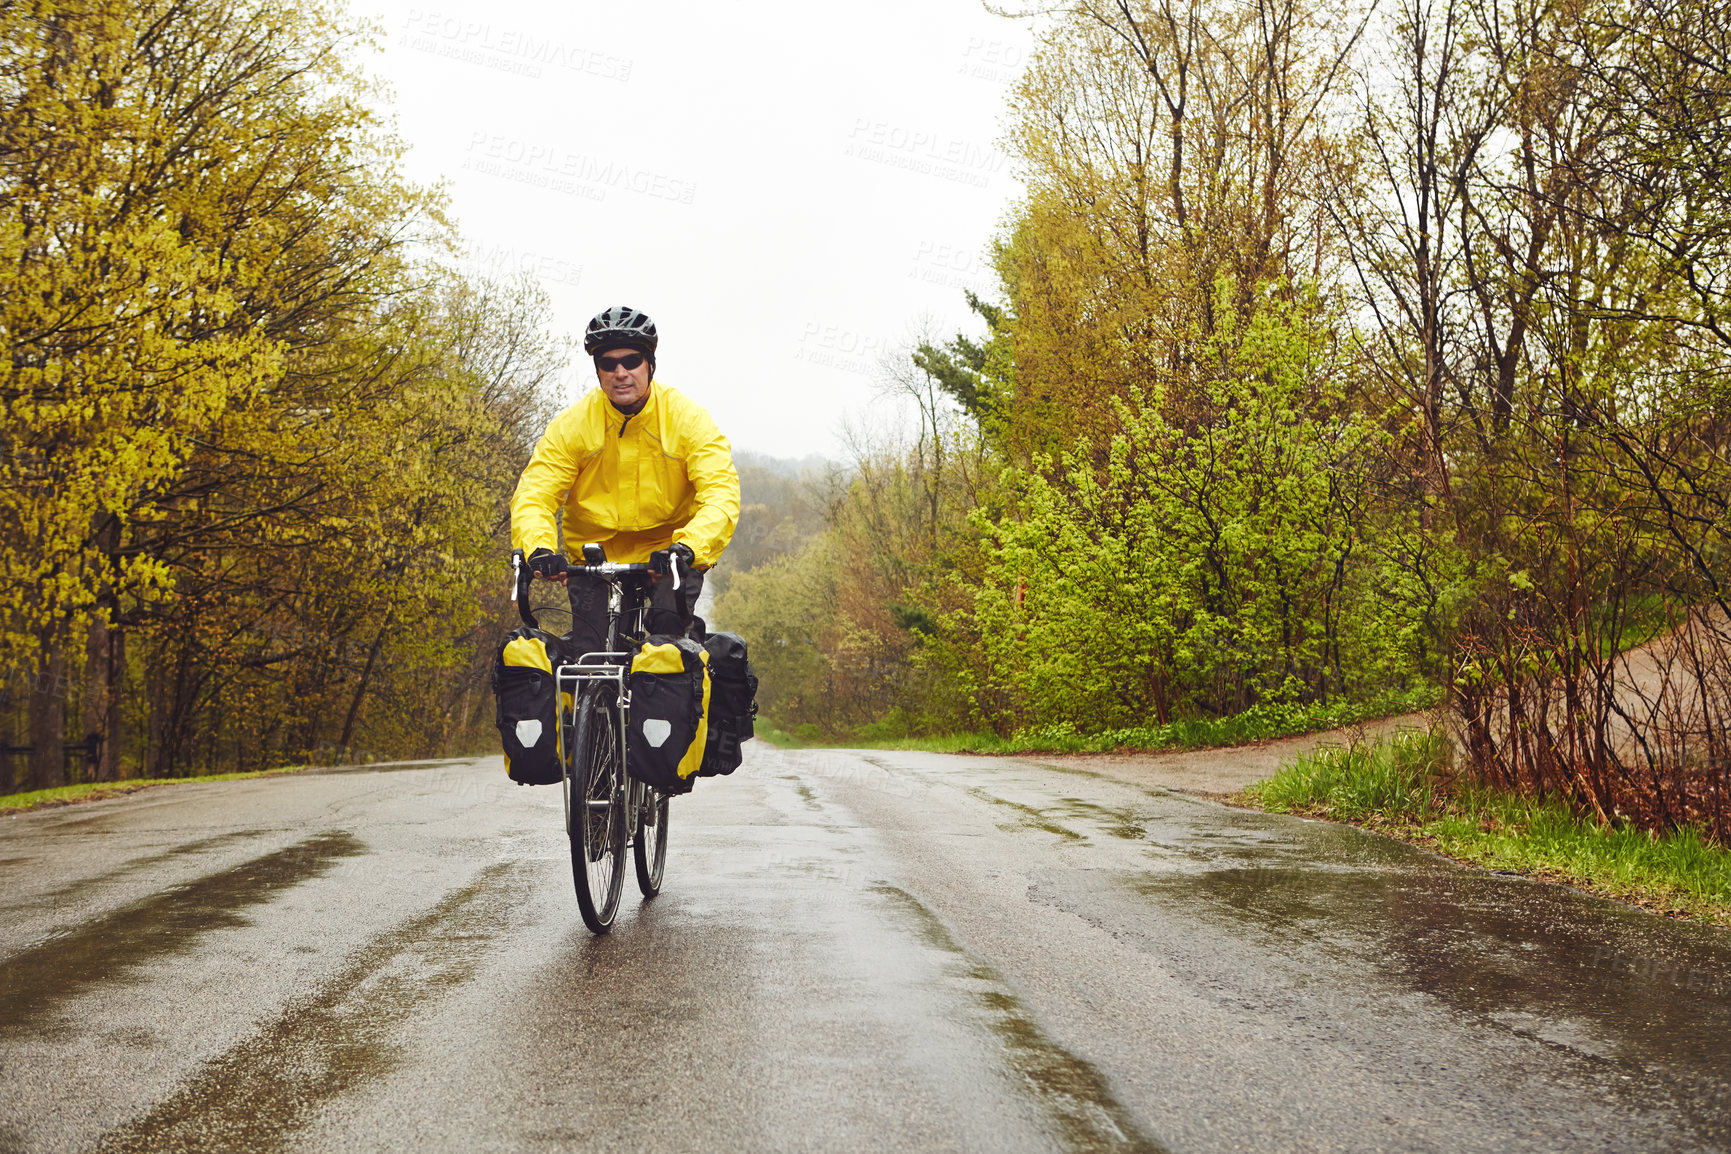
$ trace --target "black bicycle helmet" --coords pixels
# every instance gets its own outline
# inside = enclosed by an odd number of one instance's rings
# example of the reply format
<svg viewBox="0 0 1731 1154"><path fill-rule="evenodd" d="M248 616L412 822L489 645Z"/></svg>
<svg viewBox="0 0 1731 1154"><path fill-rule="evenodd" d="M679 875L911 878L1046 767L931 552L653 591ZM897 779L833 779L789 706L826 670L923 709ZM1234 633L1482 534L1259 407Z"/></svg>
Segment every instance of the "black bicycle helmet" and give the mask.
<svg viewBox="0 0 1731 1154"><path fill-rule="evenodd" d="M610 308L595 316L588 324L584 338L584 348L587 355L594 356L609 349L622 347L637 349L653 360L658 342L657 330L651 319L639 310L622 305Z"/></svg>

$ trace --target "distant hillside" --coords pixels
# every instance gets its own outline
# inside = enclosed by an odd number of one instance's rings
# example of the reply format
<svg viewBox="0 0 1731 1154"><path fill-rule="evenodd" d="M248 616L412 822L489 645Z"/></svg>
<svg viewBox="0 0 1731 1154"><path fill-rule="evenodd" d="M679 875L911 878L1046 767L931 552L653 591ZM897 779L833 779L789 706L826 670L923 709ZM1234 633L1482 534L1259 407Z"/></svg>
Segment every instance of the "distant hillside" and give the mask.
<svg viewBox="0 0 1731 1154"><path fill-rule="evenodd" d="M829 471L838 467L836 462L817 454L809 455L798 459L777 457L749 451L736 450L734 454L735 464L743 477L748 466L754 470L784 478L797 480L803 477L821 478Z"/></svg>
<svg viewBox="0 0 1731 1154"><path fill-rule="evenodd" d="M741 484L741 516L732 542L708 584L719 595L733 574L749 570L772 559L800 549L824 527L827 488L840 473L840 465L817 454L794 460L739 450L734 457Z"/></svg>

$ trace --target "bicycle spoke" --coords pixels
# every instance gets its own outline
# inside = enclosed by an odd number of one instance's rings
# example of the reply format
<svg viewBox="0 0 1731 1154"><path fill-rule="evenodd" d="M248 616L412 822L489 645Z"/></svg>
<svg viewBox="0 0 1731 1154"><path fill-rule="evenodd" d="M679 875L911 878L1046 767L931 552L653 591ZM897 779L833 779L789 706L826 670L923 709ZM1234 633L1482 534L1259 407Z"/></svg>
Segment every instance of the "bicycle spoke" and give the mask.
<svg viewBox="0 0 1731 1154"><path fill-rule="evenodd" d="M583 705L577 731L574 768L582 775L581 804L573 818L572 857L579 907L592 932L604 933L610 928L619 902L623 876L620 868L625 847L622 780L619 770L619 717L605 691L593 691Z"/></svg>
<svg viewBox="0 0 1731 1154"><path fill-rule="evenodd" d="M642 812L634 841L634 859L639 887L645 898L651 898L659 893L664 878L668 828L668 798L652 788L645 787Z"/></svg>

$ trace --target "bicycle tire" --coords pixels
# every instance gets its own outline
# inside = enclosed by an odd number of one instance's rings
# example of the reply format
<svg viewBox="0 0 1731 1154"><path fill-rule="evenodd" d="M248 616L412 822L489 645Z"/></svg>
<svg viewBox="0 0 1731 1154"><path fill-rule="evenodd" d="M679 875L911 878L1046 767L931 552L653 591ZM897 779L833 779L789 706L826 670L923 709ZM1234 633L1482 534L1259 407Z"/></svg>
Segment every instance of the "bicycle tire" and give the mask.
<svg viewBox="0 0 1731 1154"><path fill-rule="evenodd" d="M644 786L645 797L634 842L634 857L638 886L645 899L652 898L659 893L664 880L668 830L669 798L652 787Z"/></svg>
<svg viewBox="0 0 1731 1154"><path fill-rule="evenodd" d="M621 763L620 729L610 690L599 686L586 692L578 705L566 786L570 803L569 834L575 890L583 920L595 935L609 932L619 907L624 880L623 863L626 844L625 781Z"/></svg>

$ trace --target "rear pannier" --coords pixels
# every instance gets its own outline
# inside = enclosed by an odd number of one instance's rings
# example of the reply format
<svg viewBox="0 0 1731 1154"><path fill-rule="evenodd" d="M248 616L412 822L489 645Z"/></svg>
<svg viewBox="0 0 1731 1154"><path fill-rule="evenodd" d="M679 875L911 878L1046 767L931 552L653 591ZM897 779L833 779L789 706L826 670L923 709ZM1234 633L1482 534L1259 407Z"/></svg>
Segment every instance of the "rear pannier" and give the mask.
<svg viewBox="0 0 1731 1154"><path fill-rule="evenodd" d="M736 633L721 632L709 635L702 644L709 657L711 692L706 745L699 776L729 775L742 763L742 742L753 738L757 707L755 702L758 680L749 660L746 641Z"/></svg>
<svg viewBox="0 0 1731 1154"><path fill-rule="evenodd" d="M492 685L497 701L497 721L510 779L527 785L556 784L563 778L558 752L558 695L554 671L567 660L561 638L536 628L513 629L506 637L493 666Z"/></svg>
<svg viewBox="0 0 1731 1154"><path fill-rule="evenodd" d="M653 635L644 641L633 658L629 682L631 705L627 735L628 765L632 776L670 795L689 792L704 755L711 688L708 667L708 653L696 642L684 637Z"/></svg>

